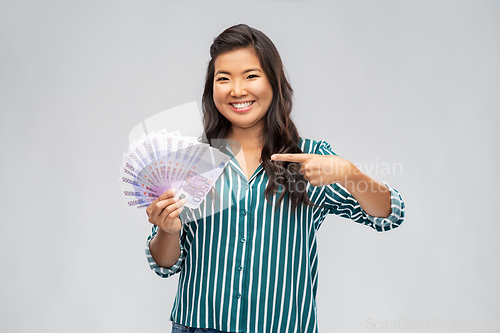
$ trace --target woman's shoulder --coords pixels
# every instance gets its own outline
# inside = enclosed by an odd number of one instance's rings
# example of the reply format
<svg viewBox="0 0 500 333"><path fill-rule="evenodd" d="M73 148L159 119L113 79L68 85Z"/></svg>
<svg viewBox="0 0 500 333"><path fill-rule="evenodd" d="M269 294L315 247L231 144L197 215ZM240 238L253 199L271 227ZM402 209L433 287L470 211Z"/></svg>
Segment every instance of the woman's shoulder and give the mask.
<svg viewBox="0 0 500 333"><path fill-rule="evenodd" d="M314 154L329 155L333 154L336 155L331 148L330 144L327 142L323 140L318 141L313 139L307 138L302 138L302 136L299 140L299 144L298 145L302 152L306 154Z"/></svg>

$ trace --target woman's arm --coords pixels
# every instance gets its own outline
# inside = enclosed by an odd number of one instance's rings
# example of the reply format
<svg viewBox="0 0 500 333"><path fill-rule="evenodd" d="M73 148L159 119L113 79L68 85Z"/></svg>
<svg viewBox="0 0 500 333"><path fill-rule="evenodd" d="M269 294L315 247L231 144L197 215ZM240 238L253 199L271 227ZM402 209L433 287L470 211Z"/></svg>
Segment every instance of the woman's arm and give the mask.
<svg viewBox="0 0 500 333"><path fill-rule="evenodd" d="M276 161L281 160L281 161L301 163L301 171L312 186L321 186L338 183L348 190L359 203L365 212L370 215L376 217L388 217L391 213L391 195L389 189L384 185L378 182L362 172L352 163L338 156L334 155L304 154L275 154L270 158Z"/></svg>
<svg viewBox="0 0 500 333"><path fill-rule="evenodd" d="M150 252L153 258L158 266L168 268L173 266L178 260L180 256L179 233L175 234L170 234L166 232L159 228L157 233L151 241L149 246Z"/></svg>
<svg viewBox="0 0 500 333"><path fill-rule="evenodd" d="M376 217L388 217L391 213L391 194L389 189L384 184L380 183L362 172L355 165L345 159L343 179L339 184L343 185L359 203L365 212L370 215Z"/></svg>

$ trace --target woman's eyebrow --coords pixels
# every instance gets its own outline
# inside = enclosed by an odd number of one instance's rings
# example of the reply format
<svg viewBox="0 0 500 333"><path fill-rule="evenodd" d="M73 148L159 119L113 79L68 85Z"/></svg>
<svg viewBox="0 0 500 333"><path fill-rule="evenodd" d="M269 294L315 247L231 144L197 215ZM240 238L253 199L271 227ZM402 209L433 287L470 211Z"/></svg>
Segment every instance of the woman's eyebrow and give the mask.
<svg viewBox="0 0 500 333"><path fill-rule="evenodd" d="M242 74L249 73L247 72L256 71L261 72L263 71L258 68L253 68L245 70ZM226 71L220 70L215 73L215 76L219 74L223 74L230 75L232 74Z"/></svg>
<svg viewBox="0 0 500 333"><path fill-rule="evenodd" d="M243 72L243 74L248 73L246 72L256 71L263 72L258 68L251 68L253 69L248 69Z"/></svg>

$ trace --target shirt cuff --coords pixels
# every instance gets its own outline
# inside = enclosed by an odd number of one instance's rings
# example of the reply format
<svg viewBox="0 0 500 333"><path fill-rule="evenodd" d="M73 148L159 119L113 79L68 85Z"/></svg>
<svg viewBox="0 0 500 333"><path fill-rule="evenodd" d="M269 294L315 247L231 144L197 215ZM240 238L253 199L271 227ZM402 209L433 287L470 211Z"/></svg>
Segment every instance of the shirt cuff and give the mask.
<svg viewBox="0 0 500 333"><path fill-rule="evenodd" d="M150 249L150 243L158 231L158 227L154 225L152 233L147 239L145 251L148 262L151 270L152 270L159 276L163 278L169 277L179 272L180 272L184 259L183 252L184 254L184 247L181 242L179 242L180 248L180 256L178 261L172 266L167 268L159 266L155 261L151 254Z"/></svg>
<svg viewBox="0 0 500 333"><path fill-rule="evenodd" d="M391 213L387 218L379 217L375 217L365 213L367 217L373 224L373 228L380 232L384 231L388 231L396 228L400 226L404 219L405 209L405 205L403 200L397 190L391 188L386 184L384 183L385 187L386 185L390 191L391 195Z"/></svg>

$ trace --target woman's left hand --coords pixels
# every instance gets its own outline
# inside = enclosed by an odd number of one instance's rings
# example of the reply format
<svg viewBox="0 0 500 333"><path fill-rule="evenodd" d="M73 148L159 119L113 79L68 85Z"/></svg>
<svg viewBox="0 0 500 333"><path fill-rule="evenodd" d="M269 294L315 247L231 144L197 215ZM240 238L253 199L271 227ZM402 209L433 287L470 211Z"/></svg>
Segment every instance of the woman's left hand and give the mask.
<svg viewBox="0 0 500 333"><path fill-rule="evenodd" d="M365 212L373 216L382 217L388 217L391 213L391 195L388 188L365 174L352 163L338 156L334 155L302 154L275 154L271 156L271 160L276 161L280 161L301 163L300 171L312 186L322 186L334 183L339 183L349 191L359 203Z"/></svg>
<svg viewBox="0 0 500 333"><path fill-rule="evenodd" d="M313 186L322 186L334 183L339 183L344 184L355 168L352 163L338 156L333 155L305 154L300 153L296 154L273 154L270 159L274 161L295 162L301 164L300 172L304 174L304 178Z"/></svg>

